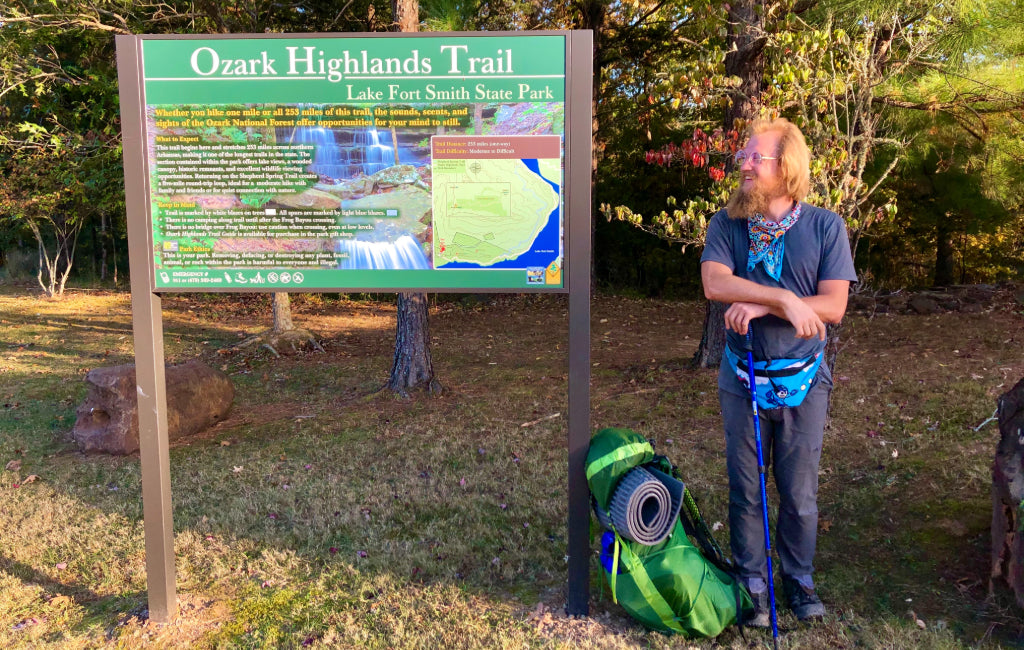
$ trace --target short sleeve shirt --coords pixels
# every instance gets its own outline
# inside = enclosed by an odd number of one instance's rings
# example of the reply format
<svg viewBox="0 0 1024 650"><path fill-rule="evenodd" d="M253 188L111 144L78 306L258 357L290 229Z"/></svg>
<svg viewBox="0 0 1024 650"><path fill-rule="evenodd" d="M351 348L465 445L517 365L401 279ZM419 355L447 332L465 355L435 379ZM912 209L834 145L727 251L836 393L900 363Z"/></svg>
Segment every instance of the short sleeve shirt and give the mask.
<svg viewBox="0 0 1024 650"><path fill-rule="evenodd" d="M835 212L801 203L800 219L785 234L781 276L778 282L768 275L762 263L758 263L752 271L747 270L749 243L746 219L729 219L724 209L715 214L709 224L701 262L711 261L723 264L731 269L736 276L767 286L788 289L801 298L816 295L818 283L824 280L847 280L853 282L857 279L844 223ZM756 359L796 359L810 356L824 349L824 343L816 338L808 340L797 338L794 327L786 320L770 314L754 321L754 354ZM719 389L738 394L746 394L743 387L724 361L719 374ZM744 349L744 337L727 329L727 344L736 352ZM826 364L822 364L818 378L831 386L831 378Z"/></svg>

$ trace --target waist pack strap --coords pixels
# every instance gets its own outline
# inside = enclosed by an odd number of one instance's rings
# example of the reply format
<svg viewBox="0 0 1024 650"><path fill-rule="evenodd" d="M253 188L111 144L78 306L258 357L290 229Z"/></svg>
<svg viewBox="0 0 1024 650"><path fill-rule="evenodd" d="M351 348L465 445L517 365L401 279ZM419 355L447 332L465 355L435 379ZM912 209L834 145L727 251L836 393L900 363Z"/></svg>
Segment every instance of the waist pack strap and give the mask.
<svg viewBox="0 0 1024 650"><path fill-rule="evenodd" d="M816 363L817 359L816 355L797 360L799 363L795 365L787 364L788 367L782 368L772 368L768 362L754 362L755 377L783 378L797 375L804 372ZM735 363L730 363L744 373L750 373L745 358L745 354L741 355L734 352L730 348L730 351L735 359ZM782 360L788 362L793 360Z"/></svg>
<svg viewBox="0 0 1024 650"><path fill-rule="evenodd" d="M640 560L630 549L628 544L621 542L619 534L615 532L617 542L621 549L621 558L634 582L645 600L659 617L665 626L680 634L686 635L685 631L678 621L671 607L654 585Z"/></svg>
<svg viewBox="0 0 1024 650"><path fill-rule="evenodd" d="M816 375L824 356L823 351L803 359L780 359L769 361L753 361L755 384L753 388L759 407L765 409L792 408L800 405L816 379ZM751 390L748 363L727 345L724 352L724 360L735 374L740 383Z"/></svg>

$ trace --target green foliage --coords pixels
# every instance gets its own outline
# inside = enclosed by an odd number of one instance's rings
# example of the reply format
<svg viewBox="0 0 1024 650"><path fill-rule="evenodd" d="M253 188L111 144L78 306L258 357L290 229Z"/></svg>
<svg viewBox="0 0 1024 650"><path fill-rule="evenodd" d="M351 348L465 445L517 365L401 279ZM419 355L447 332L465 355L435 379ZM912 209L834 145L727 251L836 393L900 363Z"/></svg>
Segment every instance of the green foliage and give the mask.
<svg viewBox="0 0 1024 650"><path fill-rule="evenodd" d="M801 14L787 13L785 4L757 3L764 21L763 36L764 90L757 100L763 117L787 116L801 127L812 150L810 201L838 212L846 221L854 250L863 236L872 237L871 248L900 235L918 238L912 247L937 249L935 223L944 223L945 238L960 237L962 255L987 256L979 236L1004 251L1003 261L980 262L962 277L989 281L1022 266L1009 247L1020 241L1019 220L1022 208L1024 78L1020 68L1022 7L1011 0L988 0L924 6L914 3L832 1L814 4ZM648 106L680 106L678 111L667 115L642 107L647 137L652 145L697 139L699 126L718 123L738 80L722 76L725 41L715 31L727 9L707 7L717 19L691 39L705 50L688 52L685 46L659 70L663 84L646 86ZM684 247L702 244L705 219L724 202L735 181L695 183L684 173L684 187L662 193L664 203L656 207L634 193L614 193L615 201L601 206L606 217L627 223ZM913 164L908 160L920 146L942 151L942 209L929 210L916 201ZM723 147L708 144L712 159L665 158L673 144L648 151L647 162L698 170L714 163L714 153L729 154ZM961 156L940 129L950 129L978 142L975 154Z"/></svg>

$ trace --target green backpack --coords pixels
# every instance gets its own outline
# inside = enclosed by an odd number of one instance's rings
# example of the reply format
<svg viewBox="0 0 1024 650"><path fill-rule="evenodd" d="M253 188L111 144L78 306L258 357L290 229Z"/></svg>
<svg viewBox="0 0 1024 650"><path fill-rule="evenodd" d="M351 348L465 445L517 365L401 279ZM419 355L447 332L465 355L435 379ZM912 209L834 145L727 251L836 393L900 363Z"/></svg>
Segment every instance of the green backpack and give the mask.
<svg viewBox="0 0 1024 650"><path fill-rule="evenodd" d="M679 479L678 473L665 456L656 456L650 443L640 435L628 429L603 429L593 436L586 462L586 473L596 510L603 525L611 530L605 533L602 542L602 562L614 600L636 619L649 628L668 633L679 633L689 638L714 637L754 608L749 594L729 572L731 565L714 539L688 490L684 488L682 510L666 540L650 546L631 541L612 525L607 514L616 488L630 470L643 465ZM691 542L690 536L697 540L700 549Z"/></svg>

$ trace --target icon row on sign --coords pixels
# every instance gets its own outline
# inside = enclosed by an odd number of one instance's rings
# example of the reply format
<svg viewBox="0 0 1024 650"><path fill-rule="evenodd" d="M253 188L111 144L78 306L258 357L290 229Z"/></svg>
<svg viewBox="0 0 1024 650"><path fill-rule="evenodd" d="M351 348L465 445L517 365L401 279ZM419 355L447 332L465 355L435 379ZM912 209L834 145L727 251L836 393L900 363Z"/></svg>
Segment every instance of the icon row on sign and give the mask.
<svg viewBox="0 0 1024 650"><path fill-rule="evenodd" d="M285 271L280 273L274 272L269 272L267 275L267 281L271 283L276 283L280 282L285 284L292 283L301 284L304 280L304 274L298 271L293 273Z"/></svg>
<svg viewBox="0 0 1024 650"><path fill-rule="evenodd" d="M290 283L301 284L305 278L303 272L283 272L279 273L275 272L270 272L264 277L262 272L258 272L253 276L248 277L240 271L235 272L233 276L228 272L225 271L223 275L228 284L262 284L269 283L274 284L281 283L286 284Z"/></svg>

